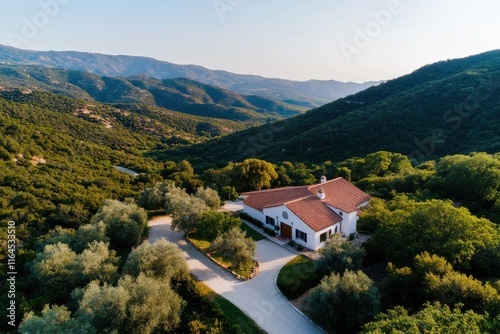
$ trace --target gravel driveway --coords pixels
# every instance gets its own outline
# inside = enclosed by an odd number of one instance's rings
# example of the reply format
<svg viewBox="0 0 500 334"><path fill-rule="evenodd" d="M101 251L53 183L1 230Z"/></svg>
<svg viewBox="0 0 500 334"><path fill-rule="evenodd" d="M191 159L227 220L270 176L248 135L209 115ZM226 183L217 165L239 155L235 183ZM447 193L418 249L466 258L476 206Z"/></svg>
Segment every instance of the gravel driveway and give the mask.
<svg viewBox="0 0 500 334"><path fill-rule="evenodd" d="M156 218L149 222L150 230L149 239L151 243L163 237L172 242L177 243L183 252L192 273L216 292L230 301L248 315L262 328L270 334L296 333L303 334L323 333L323 331L294 309L278 292L275 283L277 275L281 267L297 255L267 240L257 241L257 250L255 258L260 264L259 274L254 278L245 282L238 281L229 273L212 262L203 254L183 239L183 234L170 229L171 218L163 216Z"/></svg>

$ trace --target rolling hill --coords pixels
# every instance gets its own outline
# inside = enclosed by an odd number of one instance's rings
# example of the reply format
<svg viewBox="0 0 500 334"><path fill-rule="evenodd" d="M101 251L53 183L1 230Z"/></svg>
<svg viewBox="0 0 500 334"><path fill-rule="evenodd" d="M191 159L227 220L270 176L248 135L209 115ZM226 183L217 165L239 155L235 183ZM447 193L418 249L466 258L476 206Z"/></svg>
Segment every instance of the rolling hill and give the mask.
<svg viewBox="0 0 500 334"><path fill-rule="evenodd" d="M37 65L89 72L108 77L125 77L137 75L144 75L161 79L169 79L183 77L207 84L231 90L246 95L256 95L308 108L316 107L340 98L363 90L380 82L355 83L351 82L346 83L333 80L319 80L299 81L265 78L260 76L235 74L225 71L210 70L200 66L190 65L179 65L146 57L126 56L117 56L69 51L65 52L49 51L29 51L0 45L0 64L21 65Z"/></svg>
<svg viewBox="0 0 500 334"><path fill-rule="evenodd" d="M105 77L85 72L37 66L18 66L0 65L0 86L43 90L76 98L114 104L143 104L200 116L227 119L240 122L244 122L249 125L260 124L303 113L307 108L290 105L285 103L256 96L246 96L224 89L199 83L189 79L180 78L172 79L159 79L143 76L135 76L126 78L118 77Z"/></svg>
<svg viewBox="0 0 500 334"><path fill-rule="evenodd" d="M476 151L500 152L500 49L465 58L443 61L422 67L412 73L333 102L296 117L233 134L220 139L170 152L165 155L187 158L193 162L222 165L229 161L236 161L251 157L259 157L273 162L284 161L323 162L328 160L338 161L355 156L361 156L380 150L399 152L411 156L417 163L446 155ZM165 152L156 152L161 157Z"/></svg>
<svg viewBox="0 0 500 334"><path fill-rule="evenodd" d="M116 139L109 142L103 142L99 145L118 147L126 147L131 146L135 152L146 152L156 147L168 147L193 143L199 143L214 137L225 135L245 128L244 124L228 120L194 116L157 107L140 104L128 104L115 106L77 99L42 91L12 89L0 88L0 100L20 104L27 108L40 109L31 118L38 116L39 126L47 126L46 121L50 119L44 115L58 113L70 124L76 121L69 119L77 119L82 122L80 126L82 133L85 126L101 126L100 135L93 139L98 142L97 138L118 136L123 141L120 145ZM8 114L9 108L0 108L0 113ZM71 129L66 129L65 133L72 135ZM89 132L87 140L92 140L91 131ZM140 141L125 138L134 138L140 136ZM16 118L16 114L8 116Z"/></svg>

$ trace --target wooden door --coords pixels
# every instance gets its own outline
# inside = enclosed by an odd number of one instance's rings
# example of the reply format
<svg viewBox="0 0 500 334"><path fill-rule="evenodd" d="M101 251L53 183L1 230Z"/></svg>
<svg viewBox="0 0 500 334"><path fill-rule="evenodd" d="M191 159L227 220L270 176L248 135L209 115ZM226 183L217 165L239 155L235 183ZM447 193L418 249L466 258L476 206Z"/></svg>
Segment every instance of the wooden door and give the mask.
<svg viewBox="0 0 500 334"><path fill-rule="evenodd" d="M282 222L281 223L281 236L284 238L288 239L292 239L292 227Z"/></svg>

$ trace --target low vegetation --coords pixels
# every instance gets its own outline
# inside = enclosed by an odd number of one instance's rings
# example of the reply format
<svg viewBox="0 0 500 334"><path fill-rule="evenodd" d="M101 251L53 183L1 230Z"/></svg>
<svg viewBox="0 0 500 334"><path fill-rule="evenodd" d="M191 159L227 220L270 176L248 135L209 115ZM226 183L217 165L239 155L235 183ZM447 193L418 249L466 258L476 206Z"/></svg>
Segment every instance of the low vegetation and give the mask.
<svg viewBox="0 0 500 334"><path fill-rule="evenodd" d="M287 263L279 272L277 280L277 285L281 292L289 299L294 299L301 296L305 292L317 285L320 282L321 276L318 271L317 263L303 255L299 255Z"/></svg>

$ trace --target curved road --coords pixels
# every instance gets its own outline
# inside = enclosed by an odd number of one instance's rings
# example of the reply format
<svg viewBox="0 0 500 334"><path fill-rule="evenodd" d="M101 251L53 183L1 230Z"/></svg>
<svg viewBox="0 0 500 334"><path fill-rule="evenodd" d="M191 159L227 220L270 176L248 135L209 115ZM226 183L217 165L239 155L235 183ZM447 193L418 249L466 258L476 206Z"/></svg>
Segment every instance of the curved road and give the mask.
<svg viewBox="0 0 500 334"><path fill-rule="evenodd" d="M255 259L260 262L260 270L257 276L249 281L243 282L238 281L232 275L209 260L206 256L184 240L182 233L170 229L171 218L165 216L155 218L149 222L150 229L148 242L153 243L159 239L164 238L179 245L184 254L191 272L213 290L233 303L255 321L262 329L271 334L293 333L304 334L324 333L322 330L296 311L279 293L275 285L275 280L281 267L297 255L267 240L258 241Z"/></svg>

